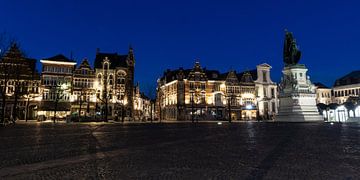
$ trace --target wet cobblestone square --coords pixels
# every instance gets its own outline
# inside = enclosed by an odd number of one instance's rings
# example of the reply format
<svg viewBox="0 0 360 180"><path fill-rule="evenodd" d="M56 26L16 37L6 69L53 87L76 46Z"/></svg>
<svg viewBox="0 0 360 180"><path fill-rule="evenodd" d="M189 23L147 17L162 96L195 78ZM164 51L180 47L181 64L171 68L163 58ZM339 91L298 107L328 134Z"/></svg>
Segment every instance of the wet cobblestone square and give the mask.
<svg viewBox="0 0 360 180"><path fill-rule="evenodd" d="M0 129L0 179L360 179L360 124L346 124L308 123L237 123L217 125L216 123L201 123L197 124L185 123L153 124L49 124L20 124Z"/></svg>

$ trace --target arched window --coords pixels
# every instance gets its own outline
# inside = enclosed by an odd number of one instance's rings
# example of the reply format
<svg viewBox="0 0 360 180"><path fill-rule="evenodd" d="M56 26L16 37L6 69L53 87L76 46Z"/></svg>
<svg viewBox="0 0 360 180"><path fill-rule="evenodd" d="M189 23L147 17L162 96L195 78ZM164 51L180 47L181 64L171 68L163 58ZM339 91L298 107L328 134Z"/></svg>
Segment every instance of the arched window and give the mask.
<svg viewBox="0 0 360 180"><path fill-rule="evenodd" d="M109 84L112 85L113 85L113 75L110 75L109 78Z"/></svg>
<svg viewBox="0 0 360 180"><path fill-rule="evenodd" d="M117 82L115 83L122 85L120 84L125 84L125 80L126 74L125 72L120 70L120 71L117 72Z"/></svg>
<svg viewBox="0 0 360 180"><path fill-rule="evenodd" d="M109 69L109 62L104 60L106 62L103 62L103 68L105 69Z"/></svg>
<svg viewBox="0 0 360 180"><path fill-rule="evenodd" d="M102 76L103 75L99 74L98 74L97 78L98 76L98 81L101 82L102 80Z"/></svg>

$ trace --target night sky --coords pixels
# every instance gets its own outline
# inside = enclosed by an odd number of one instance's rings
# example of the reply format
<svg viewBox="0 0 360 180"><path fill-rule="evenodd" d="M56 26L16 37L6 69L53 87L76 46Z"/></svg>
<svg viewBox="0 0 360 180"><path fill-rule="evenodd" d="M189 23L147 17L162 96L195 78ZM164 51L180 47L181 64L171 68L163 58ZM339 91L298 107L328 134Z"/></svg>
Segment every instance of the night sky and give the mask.
<svg viewBox="0 0 360 180"><path fill-rule="evenodd" d="M309 69L309 74L313 82L320 81L331 87L335 80L351 71L360 69L360 55L359 51L360 33L360 2L332 0L322 1L286 0L280 1L258 0L236 1L214 0L190 1L158 1L142 0L112 1L32 0L1 0L0 5L0 32L6 32L20 41L22 47L30 57L38 59L46 58L61 53L69 57L72 51L74 57L78 62L86 57L93 63L97 47L103 52L117 52L121 54L127 53L129 44L133 46L136 58L136 79L144 88L154 84L166 69L172 69L180 67L189 68L193 66L195 59L199 59L201 64L208 69L217 69L223 72L232 69L239 71L254 69L256 65L265 62L273 66L272 73L273 80L279 82L283 65L282 55L284 28L293 32L303 55L300 62L305 64Z"/></svg>

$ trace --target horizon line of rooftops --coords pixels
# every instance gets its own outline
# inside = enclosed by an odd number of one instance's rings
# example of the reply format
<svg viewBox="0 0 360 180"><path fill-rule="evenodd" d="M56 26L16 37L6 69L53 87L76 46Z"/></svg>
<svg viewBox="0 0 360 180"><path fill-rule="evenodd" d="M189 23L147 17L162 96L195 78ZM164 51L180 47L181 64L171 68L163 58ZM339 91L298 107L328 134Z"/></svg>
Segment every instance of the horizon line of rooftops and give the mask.
<svg viewBox="0 0 360 180"><path fill-rule="evenodd" d="M100 52L100 48L96 48L96 54L94 62L94 68L88 62L90 69L101 68L101 62L106 56L112 61L111 68L118 67L127 67L126 60L130 53L133 54L133 49L131 45L129 45L128 52L127 54L110 53ZM334 82L333 87L342 86L360 83L360 70L354 70L338 79ZM68 58L64 55L60 53L54 56L48 58L44 58L40 59L40 63L42 59L43 60L58 61L63 62L74 63L74 68L79 68L83 61L89 61L88 58L84 58L81 62L76 61L73 57ZM237 75L242 73L248 72L254 77L253 75L256 74L256 68L250 70L248 69L240 73L236 73L236 70L230 69L229 71L222 73L218 70L207 70L205 66L201 69L208 73L210 72L218 74L221 77L228 74L229 72L234 71ZM162 79L167 72L172 72L181 70L186 71L192 71L195 67L193 68L185 69L182 67L172 69L166 69L163 74ZM319 82L316 83L322 88L331 88ZM13 48L18 48L17 44L13 44L7 52L8 52ZM31 60L35 60L37 65L38 61L36 59L23 56L26 59ZM35 65L35 71L39 71ZM196 59L195 64L200 62ZM261 63L264 64L269 64L265 63ZM207 76L210 77L212 76ZM279 82L274 82L277 83Z"/></svg>

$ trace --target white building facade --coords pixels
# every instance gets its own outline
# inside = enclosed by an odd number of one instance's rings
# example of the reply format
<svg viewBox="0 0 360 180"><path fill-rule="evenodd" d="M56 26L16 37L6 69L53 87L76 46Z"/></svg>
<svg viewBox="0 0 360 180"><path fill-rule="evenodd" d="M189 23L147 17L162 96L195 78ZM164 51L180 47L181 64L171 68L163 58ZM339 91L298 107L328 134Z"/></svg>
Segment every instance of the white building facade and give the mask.
<svg viewBox="0 0 360 180"><path fill-rule="evenodd" d="M265 63L264 63L257 66L257 79L255 82L255 84L257 92L257 100L259 111L259 115L265 118L266 119L273 119L274 117L278 112L278 107L279 103L278 98L278 93L277 84L271 80L270 71L272 67L269 65Z"/></svg>

